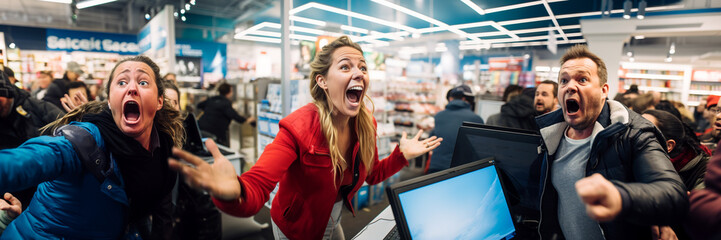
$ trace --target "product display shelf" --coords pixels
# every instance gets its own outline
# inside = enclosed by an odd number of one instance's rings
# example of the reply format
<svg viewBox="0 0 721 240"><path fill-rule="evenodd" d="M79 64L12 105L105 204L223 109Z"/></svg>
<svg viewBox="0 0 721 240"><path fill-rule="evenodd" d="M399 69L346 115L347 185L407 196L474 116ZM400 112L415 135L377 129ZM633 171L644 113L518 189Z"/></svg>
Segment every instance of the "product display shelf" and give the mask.
<svg viewBox="0 0 721 240"><path fill-rule="evenodd" d="M721 95L721 71L717 70L694 70L688 93L689 94L687 106L697 106L699 102L706 99L710 95Z"/></svg>
<svg viewBox="0 0 721 240"><path fill-rule="evenodd" d="M669 100L679 101L688 106L690 101L689 96L690 92L689 87L691 81L692 69L690 65L652 63L626 62L622 62L619 77L619 84L624 90L619 92L627 91L631 85L637 85L640 93L657 92L661 93L662 99Z"/></svg>

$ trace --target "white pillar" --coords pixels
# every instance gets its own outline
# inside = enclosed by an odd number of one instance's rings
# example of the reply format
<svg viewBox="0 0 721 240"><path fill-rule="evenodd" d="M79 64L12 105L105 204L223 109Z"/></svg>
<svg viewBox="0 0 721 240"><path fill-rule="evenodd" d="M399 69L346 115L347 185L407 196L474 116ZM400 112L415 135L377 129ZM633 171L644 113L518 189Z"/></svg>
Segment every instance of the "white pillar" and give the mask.
<svg viewBox="0 0 721 240"><path fill-rule="evenodd" d="M585 35L590 51L600 57L605 63L607 70L607 82L609 86L609 98L613 100L619 89L619 79L618 72L623 54L624 41L629 38L630 34L592 34L590 35Z"/></svg>

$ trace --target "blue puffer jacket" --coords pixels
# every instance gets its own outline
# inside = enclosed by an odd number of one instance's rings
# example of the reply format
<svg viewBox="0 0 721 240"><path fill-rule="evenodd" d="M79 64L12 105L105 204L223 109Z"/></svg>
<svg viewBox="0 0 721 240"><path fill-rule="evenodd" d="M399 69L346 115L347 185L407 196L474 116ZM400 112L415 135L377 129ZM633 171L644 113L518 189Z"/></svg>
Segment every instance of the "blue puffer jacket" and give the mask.
<svg viewBox="0 0 721 240"><path fill-rule="evenodd" d="M19 147L14 149L0 150L0 192L7 192L22 189L39 184L36 192L28 208L9 225L2 235L0 239L117 239L123 237L125 214L128 202L120 172L112 156L109 170L103 174L107 177L101 184L96 177L84 168L71 143L64 137L41 136L29 140ZM99 148L105 149L104 142L97 127L90 123L74 122L70 124L79 126L89 131L94 138Z"/></svg>

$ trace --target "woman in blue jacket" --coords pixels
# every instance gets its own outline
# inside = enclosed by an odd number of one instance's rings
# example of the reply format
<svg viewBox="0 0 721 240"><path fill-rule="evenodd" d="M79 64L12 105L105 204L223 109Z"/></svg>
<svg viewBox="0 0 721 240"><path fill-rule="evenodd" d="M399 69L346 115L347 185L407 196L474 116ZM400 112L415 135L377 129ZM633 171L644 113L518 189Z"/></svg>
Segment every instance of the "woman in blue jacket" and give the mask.
<svg viewBox="0 0 721 240"><path fill-rule="evenodd" d="M121 60L112 70L106 86L108 101L87 103L46 127L55 131L55 137L43 136L28 140L18 148L0 151L0 192L12 191L39 184L37 191L28 208L10 224L0 238L5 239L116 239L126 237L169 238L171 233L170 210L170 195L176 179L176 174L168 168L167 161L173 146L179 146L182 141L182 124L178 113L164 101L163 94L164 90L157 65L148 57L139 56Z"/></svg>

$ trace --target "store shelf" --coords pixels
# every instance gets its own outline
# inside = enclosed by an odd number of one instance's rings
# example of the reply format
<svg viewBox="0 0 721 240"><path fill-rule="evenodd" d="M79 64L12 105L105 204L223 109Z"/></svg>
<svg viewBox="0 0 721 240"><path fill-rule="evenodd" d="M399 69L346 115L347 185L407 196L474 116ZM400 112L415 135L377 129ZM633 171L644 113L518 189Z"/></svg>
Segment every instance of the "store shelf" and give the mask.
<svg viewBox="0 0 721 240"><path fill-rule="evenodd" d="M721 95L721 91L717 91L701 90L689 90L689 94L700 95Z"/></svg>
<svg viewBox="0 0 721 240"><path fill-rule="evenodd" d="M677 90L664 87L652 87L642 86L638 86L638 89L642 91L652 91L664 93L665 92L682 92ZM628 89L627 87L626 89Z"/></svg>
<svg viewBox="0 0 721 240"><path fill-rule="evenodd" d="M646 79L667 80L674 80L681 81L685 78L684 77L683 75L670 75L656 74L636 73L628 73L623 77L626 78Z"/></svg>

